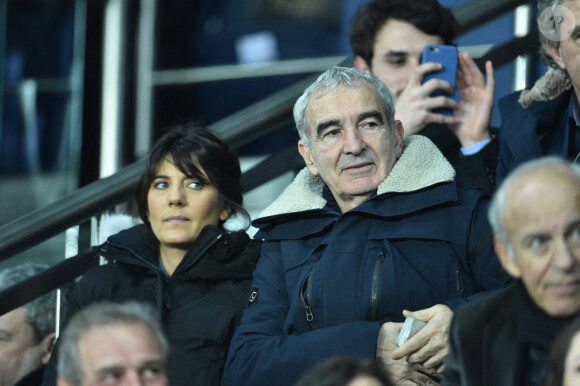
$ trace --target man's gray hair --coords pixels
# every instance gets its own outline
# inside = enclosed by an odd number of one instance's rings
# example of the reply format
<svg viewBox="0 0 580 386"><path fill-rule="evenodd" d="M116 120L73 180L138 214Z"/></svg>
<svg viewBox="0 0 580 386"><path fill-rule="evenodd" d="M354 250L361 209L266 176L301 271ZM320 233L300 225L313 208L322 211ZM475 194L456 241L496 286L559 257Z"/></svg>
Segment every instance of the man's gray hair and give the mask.
<svg viewBox="0 0 580 386"><path fill-rule="evenodd" d="M25 322L32 327L34 334L34 343L38 344L48 335L56 331L56 291L53 290L37 298L26 304ZM49 268L47 264L31 263L23 263L0 271L0 290L4 290L15 285L40 273ZM61 296L61 313L65 312L66 300L70 291L70 286L64 286Z"/></svg>
<svg viewBox="0 0 580 386"><path fill-rule="evenodd" d="M301 140L310 148L310 132L308 118L306 115L307 106L311 98L320 98L329 93L345 87L351 88L368 87L375 88L382 101L389 127L393 132L395 124L395 112L392 92L387 87L385 84L372 74L353 68L336 66L327 70L319 76L315 82L310 85L298 99L295 104L293 111L295 123Z"/></svg>
<svg viewBox="0 0 580 386"><path fill-rule="evenodd" d="M538 29L540 43L540 56L544 65L557 69L561 69L558 65L546 51L544 46L551 46L555 48L559 47L560 43L559 41L553 40L548 38L545 33L547 27L550 28L550 35L558 35L558 31L561 26L560 23L564 20L559 18L555 18L549 9L554 9L562 4L563 0L538 0L537 5L537 13L538 17L537 22L539 27L542 23L542 28Z"/></svg>
<svg viewBox="0 0 580 386"><path fill-rule="evenodd" d="M91 305L81 310L73 316L59 339L57 374L72 385L82 385L85 370L78 344L81 338L92 330L108 326L121 325L143 325L151 331L160 347L162 360L167 363L169 352L169 345L165 336L158 316L151 305L135 301L130 301L123 303L117 303L103 301Z"/></svg>
<svg viewBox="0 0 580 386"><path fill-rule="evenodd" d="M505 222L505 204L507 192L515 181L521 178L558 165L567 167L580 178L580 166L569 162L561 158L554 156L547 156L526 162L520 165L511 172L496 191L493 197L488 210L488 219L495 235L498 236L512 258L513 258L513 249L510 242Z"/></svg>

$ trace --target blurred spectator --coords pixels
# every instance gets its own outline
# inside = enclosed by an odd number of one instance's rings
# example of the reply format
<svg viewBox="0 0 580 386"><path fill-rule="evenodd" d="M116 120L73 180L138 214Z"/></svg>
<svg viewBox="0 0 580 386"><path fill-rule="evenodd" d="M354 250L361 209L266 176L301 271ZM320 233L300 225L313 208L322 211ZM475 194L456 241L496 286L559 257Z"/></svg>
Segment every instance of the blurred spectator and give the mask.
<svg viewBox="0 0 580 386"><path fill-rule="evenodd" d="M459 307L452 321L449 338L449 353L445 362L443 385L542 385L545 378L547 357L552 342L560 330L576 316L580 314L580 168L555 157L549 157L528 162L515 169L496 192L489 210L489 219L494 230L496 251L505 270L516 279L512 284L482 299Z"/></svg>
<svg viewBox="0 0 580 386"><path fill-rule="evenodd" d="M297 382L295 386L392 386L387 369L377 361L369 360L357 360L347 357L340 356L327 359L320 363L307 373Z"/></svg>
<svg viewBox="0 0 580 386"><path fill-rule="evenodd" d="M169 347L154 309L149 305L136 302L116 303L103 302L93 304L76 314L67 325L59 341L60 347L58 362L58 386L103 385L140 385L163 386L167 385L166 367L168 358Z"/></svg>
<svg viewBox="0 0 580 386"><path fill-rule="evenodd" d="M537 5L538 25L539 37L542 44L541 59L548 67L548 71L536 82L532 88L510 94L499 101L499 108L502 122L500 132L500 149L497 172L498 184L516 167L523 162L543 156L554 155L573 161L580 155L580 108L578 103L580 94L580 70L577 59L580 51L575 30L576 22L580 17L580 2L576 0L538 0Z"/></svg>
<svg viewBox="0 0 580 386"><path fill-rule="evenodd" d="M40 384L44 368L50 357L55 343L56 313L56 291L52 291L26 304L0 316L0 386L7 386L19 385L20 386ZM25 263L0 271L0 290L4 290L38 274L49 267L43 264ZM65 299L68 292L64 287L61 297L61 312L64 311Z"/></svg>
<svg viewBox="0 0 580 386"><path fill-rule="evenodd" d="M551 349L550 354L548 368L548 373L545 386L551 386L576 385L580 384L580 373L578 369L580 366L580 317L578 317L568 326L564 329L554 342Z"/></svg>

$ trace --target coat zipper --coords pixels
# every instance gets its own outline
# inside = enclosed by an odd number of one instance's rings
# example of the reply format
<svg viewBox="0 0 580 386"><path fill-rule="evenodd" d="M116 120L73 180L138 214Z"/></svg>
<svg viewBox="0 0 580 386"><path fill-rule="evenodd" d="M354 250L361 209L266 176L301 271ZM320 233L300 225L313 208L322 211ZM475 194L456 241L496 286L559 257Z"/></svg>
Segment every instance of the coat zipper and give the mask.
<svg viewBox="0 0 580 386"><path fill-rule="evenodd" d="M198 262L205 253L212 247L222 238L223 234L218 234L211 242L207 244L205 248L194 258L192 262L182 269L184 271L188 269Z"/></svg>
<svg viewBox="0 0 580 386"><path fill-rule="evenodd" d="M375 261L372 277L371 286L371 296L370 321L378 321L379 316L380 296L381 285L382 271L382 266L385 259L385 255L381 249L377 254Z"/></svg>
<svg viewBox="0 0 580 386"><path fill-rule="evenodd" d="M314 273L316 266L314 266L304 279L301 286L300 299L301 306L305 315L310 329L313 330L317 329L316 321L313 313L311 304L312 298L312 282Z"/></svg>
<svg viewBox="0 0 580 386"><path fill-rule="evenodd" d="M140 261L144 263L144 264L160 274L163 279L163 284L160 285L163 287L168 284L172 276L167 277L162 271L159 266L153 264L147 260L142 257L131 249L124 245L117 244L107 241L108 244L115 247L127 250ZM183 268L184 271L188 269L200 260L203 255L214 245L220 240L223 235L219 234L209 243L206 246L193 260L190 264ZM171 309L172 303L170 298L165 288L161 288L161 293L159 294L158 303L163 304L165 308Z"/></svg>
<svg viewBox="0 0 580 386"><path fill-rule="evenodd" d="M465 292L463 280L461 271L459 270L456 271L457 283L457 291L458 295L460 298L464 298L465 296Z"/></svg>
<svg viewBox="0 0 580 386"><path fill-rule="evenodd" d="M138 254L132 250L133 249L127 247L127 246L114 243L107 241L107 244L117 248L124 249L128 251L140 261L144 263L150 268L157 272L162 273L161 268L160 270L159 266L153 264L147 260L143 258Z"/></svg>

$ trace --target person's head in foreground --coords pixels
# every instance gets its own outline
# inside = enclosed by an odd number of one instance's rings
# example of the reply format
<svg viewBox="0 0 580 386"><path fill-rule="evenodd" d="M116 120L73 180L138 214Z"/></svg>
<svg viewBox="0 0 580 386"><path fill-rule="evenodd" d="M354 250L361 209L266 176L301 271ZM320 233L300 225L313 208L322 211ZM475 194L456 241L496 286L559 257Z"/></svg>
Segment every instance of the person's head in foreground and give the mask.
<svg viewBox="0 0 580 386"><path fill-rule="evenodd" d="M580 168L558 158L546 157L524 164L513 171L503 183L494 196L489 211L489 219L495 234L494 244L502 266L512 277L521 279L530 297L537 306L552 317L567 317L577 314L580 310Z"/></svg>
<svg viewBox="0 0 580 386"><path fill-rule="evenodd" d="M295 386L392 386L389 375L385 366L376 361L368 360L359 360L347 357L338 356L324 360L299 379Z"/></svg>
<svg viewBox="0 0 580 386"><path fill-rule="evenodd" d="M0 316L0 386L11 386L31 373L47 364L53 349L55 341L56 315L56 291L52 291L37 298L26 304ZM44 264L25 263L0 271L0 290L4 290L36 275L46 270L48 266ZM63 300L61 306L66 305ZM63 293L63 298L67 296Z"/></svg>
<svg viewBox="0 0 580 386"><path fill-rule="evenodd" d="M378 185L385 179L402 153L403 128L400 122L395 120L392 94L380 80L371 74L353 68L333 67L322 74L313 84L309 86L297 101L294 107L294 117L300 137L298 149L311 173L320 176L329 188L341 211L345 212L355 207L373 195L377 190Z"/></svg>
<svg viewBox="0 0 580 386"><path fill-rule="evenodd" d="M548 368L548 373L545 386L568 386L580 384L580 372L577 371L580 366L580 317L578 317L560 333L554 342L550 354Z"/></svg>
<svg viewBox="0 0 580 386"><path fill-rule="evenodd" d="M57 382L58 386L121 385L146 385L163 386L167 385L166 368L169 350L168 344L152 306L136 302L117 303L101 302L92 305L80 311L70 320L59 340L60 344L58 353Z"/></svg>

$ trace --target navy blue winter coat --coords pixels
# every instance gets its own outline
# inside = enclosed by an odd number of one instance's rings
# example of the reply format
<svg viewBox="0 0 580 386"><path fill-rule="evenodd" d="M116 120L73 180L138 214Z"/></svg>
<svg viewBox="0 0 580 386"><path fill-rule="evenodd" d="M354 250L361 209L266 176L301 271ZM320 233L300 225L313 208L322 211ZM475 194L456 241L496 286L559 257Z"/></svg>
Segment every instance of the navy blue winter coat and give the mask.
<svg viewBox="0 0 580 386"><path fill-rule="evenodd" d="M379 326L386 321L403 321L402 309L419 310L438 304L454 304L481 291L501 287L507 280L492 249L490 229L486 219L487 198L481 190L455 185L453 169L433 144L421 135L405 138L405 150L387 178L379 187L377 195L355 208L342 214L325 200L325 184L304 168L282 195L265 212L266 216L253 222L260 230L256 236L264 239L261 258L256 269L248 306L232 341L226 367L226 377L230 385L291 385L308 369L324 358L340 354L363 358L375 357Z"/></svg>

